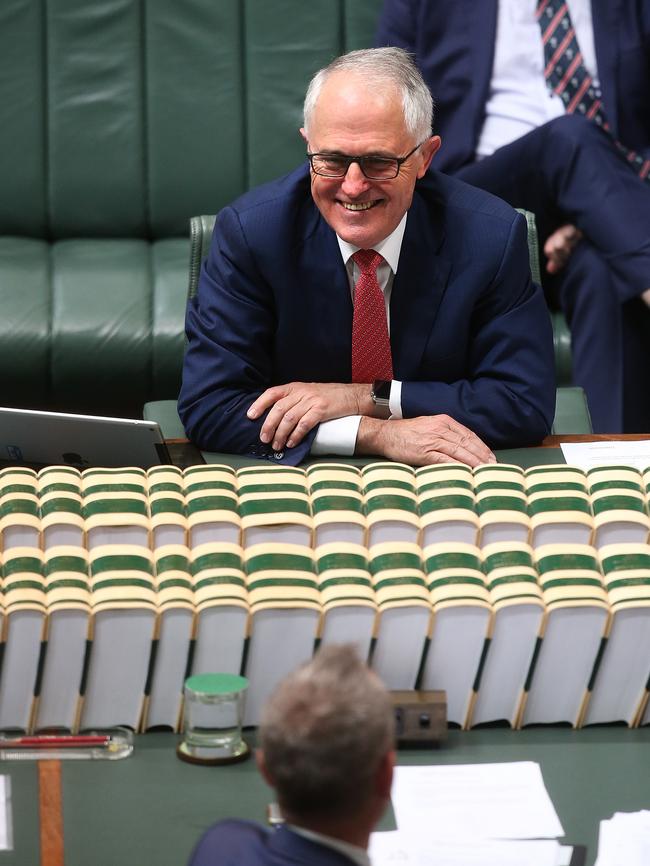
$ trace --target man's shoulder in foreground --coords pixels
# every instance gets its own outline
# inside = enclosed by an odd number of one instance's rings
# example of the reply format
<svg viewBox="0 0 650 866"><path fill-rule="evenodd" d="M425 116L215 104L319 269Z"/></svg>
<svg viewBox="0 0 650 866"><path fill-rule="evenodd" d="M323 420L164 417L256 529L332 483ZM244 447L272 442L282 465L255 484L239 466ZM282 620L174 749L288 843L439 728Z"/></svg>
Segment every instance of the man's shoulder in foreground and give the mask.
<svg viewBox="0 0 650 866"><path fill-rule="evenodd" d="M351 861L342 854L303 837L282 826L279 830L269 830L252 821L229 819L215 824L203 834L192 855L189 866L278 866L282 864L308 863L312 866L350 866Z"/></svg>

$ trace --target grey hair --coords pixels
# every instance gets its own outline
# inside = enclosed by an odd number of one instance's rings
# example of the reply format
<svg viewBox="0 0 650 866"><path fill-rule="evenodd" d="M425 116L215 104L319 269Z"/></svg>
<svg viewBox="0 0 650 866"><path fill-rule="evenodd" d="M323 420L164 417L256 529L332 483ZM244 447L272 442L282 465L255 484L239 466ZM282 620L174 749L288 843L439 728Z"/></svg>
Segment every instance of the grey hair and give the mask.
<svg viewBox="0 0 650 866"><path fill-rule="evenodd" d="M265 764L283 810L293 817L338 817L368 802L372 792L374 778L382 759L393 746L395 733L393 709L388 693L378 677L363 663L352 645L332 645L321 649L309 663L299 668L283 680L263 708L259 736Z"/></svg>
<svg viewBox="0 0 650 866"><path fill-rule="evenodd" d="M395 47L385 47L352 51L333 60L328 66L321 69L313 76L307 89L303 109L304 127L308 134L317 101L324 84L331 75L337 72L348 72L357 74L366 80L368 84L378 88L388 85L395 86L401 96L405 126L416 142L422 142L431 135L434 116L434 104L431 94L418 69L411 55L402 49Z"/></svg>

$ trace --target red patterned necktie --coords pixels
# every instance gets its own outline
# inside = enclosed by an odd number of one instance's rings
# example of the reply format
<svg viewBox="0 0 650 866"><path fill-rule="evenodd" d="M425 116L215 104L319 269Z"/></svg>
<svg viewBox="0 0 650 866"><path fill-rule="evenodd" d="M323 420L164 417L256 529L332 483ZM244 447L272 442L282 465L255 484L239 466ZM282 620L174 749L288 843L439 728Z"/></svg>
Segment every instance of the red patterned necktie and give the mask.
<svg viewBox="0 0 650 866"><path fill-rule="evenodd" d="M590 119L611 135L600 92L596 87L584 64L566 0L538 0L536 14L541 29L546 67L544 74L549 88L563 100L566 113L581 114ZM650 161L613 139L615 144L642 180L650 183Z"/></svg>
<svg viewBox="0 0 650 866"><path fill-rule="evenodd" d="M393 374L391 350L386 315L385 300L376 275L377 268L383 261L382 256L374 250L358 250L352 257L361 272L355 286L353 326L352 331L352 383L372 383L375 379L392 380Z"/></svg>

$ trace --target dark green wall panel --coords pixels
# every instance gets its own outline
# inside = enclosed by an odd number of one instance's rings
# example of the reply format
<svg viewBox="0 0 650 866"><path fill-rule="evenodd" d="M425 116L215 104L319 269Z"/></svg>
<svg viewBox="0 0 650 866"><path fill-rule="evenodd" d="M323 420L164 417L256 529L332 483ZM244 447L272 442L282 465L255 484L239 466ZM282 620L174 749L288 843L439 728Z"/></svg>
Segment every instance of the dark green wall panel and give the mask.
<svg viewBox="0 0 650 866"><path fill-rule="evenodd" d="M311 0L307 2L292 0L245 0L245 32L249 157L249 186L253 186L293 169L305 156L306 148L298 132L302 122L302 103L307 85L314 72L331 61L339 52L342 36L341 4L335 0Z"/></svg>
<svg viewBox="0 0 650 866"><path fill-rule="evenodd" d="M59 237L82 235L130 236L144 234L146 227L146 200L144 158L144 120L142 82L142 36L140 3L133 0L47 0L50 198L53 232Z"/></svg>
<svg viewBox="0 0 650 866"><path fill-rule="evenodd" d="M371 47L374 43L377 21L383 0L345 0L345 43L341 48L341 53L363 48Z"/></svg>
<svg viewBox="0 0 650 866"><path fill-rule="evenodd" d="M44 54L44 40L42 6L40 0L1 0L0 5L0 234L24 234L38 237L43 236L46 228L45 129Z"/></svg>
<svg viewBox="0 0 650 866"><path fill-rule="evenodd" d="M311 74L343 50L371 44L381 0L119 0L1 0L0 19L0 232L39 236L47 234L48 214L54 237L86 236L161 237L184 233L189 215L219 210L243 190L293 168L303 158L304 148L298 134L304 90Z"/></svg>
<svg viewBox="0 0 650 866"><path fill-rule="evenodd" d="M239 0L149 0L146 6L147 129L148 165L152 235L186 234L188 219L195 214L220 209L242 191L245 182L244 97L242 76L241 33L242 10Z"/></svg>

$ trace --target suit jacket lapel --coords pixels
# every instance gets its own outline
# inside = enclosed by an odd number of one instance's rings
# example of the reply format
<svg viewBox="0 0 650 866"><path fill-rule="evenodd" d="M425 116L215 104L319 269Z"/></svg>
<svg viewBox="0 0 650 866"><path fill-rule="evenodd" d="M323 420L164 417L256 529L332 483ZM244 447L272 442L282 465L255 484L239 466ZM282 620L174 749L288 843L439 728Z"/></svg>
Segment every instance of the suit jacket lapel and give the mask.
<svg viewBox="0 0 650 866"><path fill-rule="evenodd" d="M431 214L416 191L408 216L398 266L393 285L390 305L391 341L394 374L397 379L417 378L423 353L430 335L447 282L451 264L444 252L444 229L437 213Z"/></svg>
<svg viewBox="0 0 650 866"><path fill-rule="evenodd" d="M619 41L620 23L623 15L622 4L621 0L592 0L592 22L599 80L601 85L605 112L611 128L617 135L618 125L617 82L616 70L619 47Z"/></svg>
<svg viewBox="0 0 650 866"><path fill-rule="evenodd" d="M471 116L474 120L473 141L477 143L485 115L485 106L488 96L494 58L498 0L481 0L480 4L473 0L462 0L465 7L463 18L467 29L467 44L471 49L467 56L471 61L471 68L467 71L474 84L470 91L473 107Z"/></svg>
<svg viewBox="0 0 650 866"><path fill-rule="evenodd" d="M305 327L313 327L319 336L327 335L327 342L323 347L322 368L329 371L329 376L337 375L336 381L349 381L351 374L351 342L353 307L347 274L335 233L322 218L314 206L316 214L312 232L305 238L301 255L303 263L302 273L310 273L310 304L309 323L305 322Z"/></svg>
<svg viewBox="0 0 650 866"><path fill-rule="evenodd" d="M446 286L451 264L444 252L444 228L437 214L421 200L416 188L406 225L397 272L393 284L390 307L390 338L395 378L417 378L421 360ZM327 334L327 345L321 345L323 369L336 381L351 381L351 342L353 310L348 279L335 234L322 218L318 217L313 224L310 220L301 255L306 272L310 274L310 322L320 335ZM427 179L427 186L431 188L431 181Z"/></svg>

